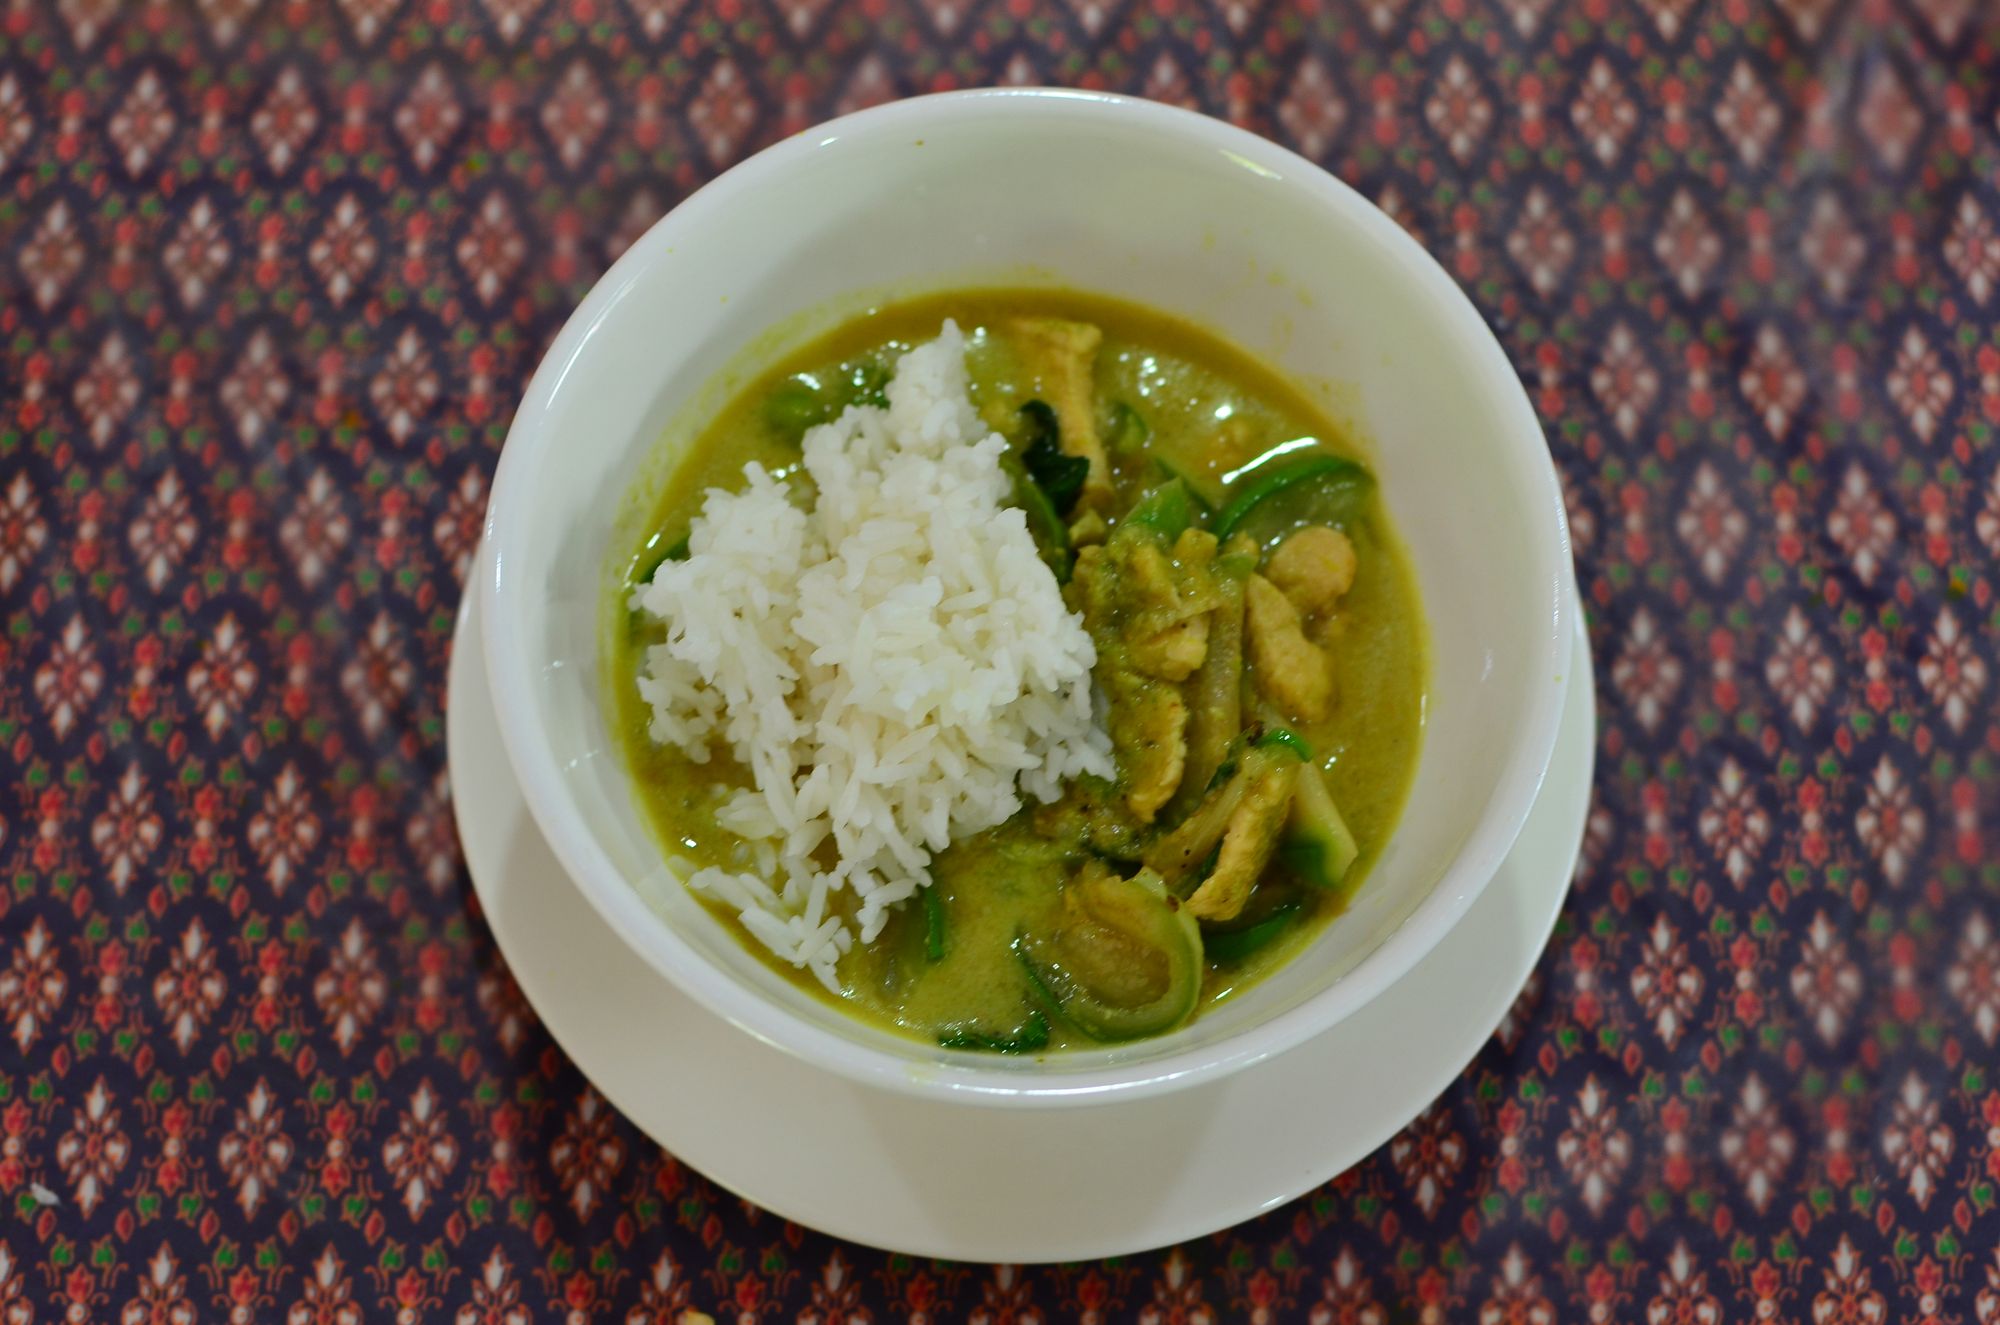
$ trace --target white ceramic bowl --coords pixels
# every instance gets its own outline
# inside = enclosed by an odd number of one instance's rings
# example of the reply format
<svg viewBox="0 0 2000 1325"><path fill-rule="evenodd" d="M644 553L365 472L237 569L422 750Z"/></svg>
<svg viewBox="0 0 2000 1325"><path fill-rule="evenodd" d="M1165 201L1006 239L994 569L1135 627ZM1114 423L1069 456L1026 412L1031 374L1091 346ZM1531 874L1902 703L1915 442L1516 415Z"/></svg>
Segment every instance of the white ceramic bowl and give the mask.
<svg viewBox="0 0 2000 1325"><path fill-rule="evenodd" d="M1156 104L1071 91L980 91L911 100L848 116L778 144L717 179L660 221L598 282L547 353L515 417L492 493L479 576L485 652L508 753L536 820L583 892L631 947L689 995L749 1033L835 1072L897 1090L987 1103L1073 1104L1175 1089L1272 1055L1341 1020L1404 974L1466 911L1517 836L1551 757L1571 641L1568 538L1558 486L1538 423L1508 360L1469 301L1412 239L1360 196L1302 158L1227 124ZM953 1054L864 1025L770 972L679 886L636 807L599 687L598 620L617 514L663 473L699 416L726 398L729 373L818 332L861 298L994 283L1067 285L1145 302L1210 327L1306 384L1337 383L1328 400L1372 445L1382 493L1413 559L1434 653L1425 744L1403 821L1351 906L1309 949L1253 989L1165 1038L1029 1061Z"/></svg>

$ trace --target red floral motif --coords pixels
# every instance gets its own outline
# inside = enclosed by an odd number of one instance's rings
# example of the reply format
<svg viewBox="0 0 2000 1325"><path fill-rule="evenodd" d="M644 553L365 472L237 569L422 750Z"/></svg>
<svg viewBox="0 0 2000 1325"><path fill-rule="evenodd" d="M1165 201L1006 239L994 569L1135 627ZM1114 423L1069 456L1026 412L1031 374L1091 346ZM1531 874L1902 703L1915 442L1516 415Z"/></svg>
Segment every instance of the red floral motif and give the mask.
<svg viewBox="0 0 2000 1325"><path fill-rule="evenodd" d="M1656 729L1664 719L1666 706L1679 690L1682 678L1682 664L1670 651L1666 637L1650 610L1641 608L1633 615L1622 649L1611 666L1612 682L1642 727L1648 731Z"/></svg>
<svg viewBox="0 0 2000 1325"><path fill-rule="evenodd" d="M27 568L46 545L48 528L40 512L40 503L25 474L17 472L0 496L0 593L11 592Z"/></svg>
<svg viewBox="0 0 2000 1325"><path fill-rule="evenodd" d="M37 306L45 312L55 307L83 265L84 250L75 215L67 201L59 199L50 206L38 227L19 249L16 266Z"/></svg>
<svg viewBox="0 0 2000 1325"><path fill-rule="evenodd" d="M279 72L265 97L250 117L250 131L262 151L265 164L273 173L288 173L318 128L320 116L305 75L294 65Z"/></svg>
<svg viewBox="0 0 2000 1325"><path fill-rule="evenodd" d="M1455 54L1446 64L1425 105L1426 120L1453 157L1463 162L1476 150L1490 129L1494 114L1492 104L1466 61Z"/></svg>
<svg viewBox="0 0 2000 1325"><path fill-rule="evenodd" d="M419 1217L435 1197L437 1186L455 1166L458 1158L458 1144L448 1127L446 1113L429 1081L425 1079L401 1114L395 1132L383 1145L382 1159L412 1220Z"/></svg>
<svg viewBox="0 0 2000 1325"><path fill-rule="evenodd" d="M97 1078L74 1117L70 1128L57 1142L55 1155L81 1214L87 1219L106 1197L107 1189L130 1158L130 1141L121 1128L119 1112L113 1107L102 1077Z"/></svg>
<svg viewBox="0 0 2000 1325"><path fill-rule="evenodd" d="M0 74L0 171L4 171L17 160L34 135L34 121L26 105L27 97L21 79L15 71L9 70Z"/></svg>
<svg viewBox="0 0 2000 1325"><path fill-rule="evenodd" d="M1682 294L1691 300L1701 292L1722 256L1721 239L1693 196L1686 188L1680 188L1670 199L1655 239L1654 254Z"/></svg>
<svg viewBox="0 0 2000 1325"><path fill-rule="evenodd" d="M757 107L737 65L725 56L712 67L688 109L688 124L711 163L731 160L757 121Z"/></svg>
<svg viewBox="0 0 2000 1325"><path fill-rule="evenodd" d="M1887 383L1890 396L1919 438L1927 442L1931 440L1955 393L1953 378L1945 369L1939 355L1917 327L1909 327L1903 334Z"/></svg>
<svg viewBox="0 0 2000 1325"><path fill-rule="evenodd" d="M245 707L256 685L258 671L250 659L250 643L232 613L224 616L187 675L187 690L211 739L219 739Z"/></svg>
<svg viewBox="0 0 2000 1325"><path fill-rule="evenodd" d="M171 1038L182 1054L187 1054L201 1028L221 1006L226 986L212 945L199 919L191 920L168 959L167 968L154 980L154 999L170 1029Z"/></svg>
<svg viewBox="0 0 2000 1325"><path fill-rule="evenodd" d="M1739 60L1732 69L1721 97L1715 106L1714 120L1745 166L1756 166L1761 162L1782 124L1782 112L1770 96L1748 62Z"/></svg>
<svg viewBox="0 0 2000 1325"><path fill-rule="evenodd" d="M89 364L79 376L71 394L72 402L85 422L89 439L98 448L105 447L138 402L140 391L128 345L123 336L113 332L105 338Z"/></svg>
<svg viewBox="0 0 2000 1325"><path fill-rule="evenodd" d="M1946 262L1958 276L1966 291L1978 305L1986 305L2000 279L2000 234L1988 214L1968 192L1959 199L1943 249Z"/></svg>
<svg viewBox="0 0 2000 1325"><path fill-rule="evenodd" d="M572 171L578 169L605 129L610 117L610 109L598 81L588 64L579 61L570 65L543 101L541 116L542 125L564 166Z"/></svg>
<svg viewBox="0 0 2000 1325"><path fill-rule="evenodd" d="M309 588L316 586L332 567L333 560L344 550L351 536L351 524L329 475L324 469L316 470L305 483L293 509L280 525L280 540L300 579Z"/></svg>
<svg viewBox="0 0 2000 1325"><path fill-rule="evenodd" d="M1733 1172L1752 1208L1761 1214L1768 1208L1776 1193L1776 1184L1792 1162L1796 1146L1792 1132L1781 1124L1774 1103L1760 1078L1754 1073L1746 1079L1720 1143L1720 1155Z"/></svg>
<svg viewBox="0 0 2000 1325"><path fill-rule="evenodd" d="M230 414L239 440L247 446L254 445L276 421L290 395L291 388L270 331L261 328L252 334L234 368L221 384L220 399Z"/></svg>
<svg viewBox="0 0 2000 1325"><path fill-rule="evenodd" d="M817 1280L812 1283L810 1302L798 1317L798 1325L872 1325L874 1316L864 1303L860 1284L854 1279L852 1266L837 1248L830 1255Z"/></svg>
<svg viewBox="0 0 2000 1325"><path fill-rule="evenodd" d="M1687 945L1663 915L1656 918L1631 978L1632 994L1663 1043L1670 1049L1679 1042L1698 1003L1704 986L1703 974L1692 960Z"/></svg>
<svg viewBox="0 0 2000 1325"><path fill-rule="evenodd" d="M128 175L138 178L151 166L160 151L172 137L176 122L172 107L168 102L165 85L157 71L149 69L141 73L107 123L107 132L116 149L116 157Z"/></svg>
<svg viewBox="0 0 2000 1325"><path fill-rule="evenodd" d="M23 1054L48 1025L50 1019L62 1003L68 986L50 930L38 916L16 943L9 965L0 971L0 1019L5 1021L9 1033Z"/></svg>
<svg viewBox="0 0 2000 1325"><path fill-rule="evenodd" d="M1813 1298L1812 1313L1813 1325L1880 1325L1887 1320L1885 1299L1870 1286L1870 1273L1848 1236L1843 1233L1824 1271L1824 1288Z"/></svg>
<svg viewBox="0 0 2000 1325"><path fill-rule="evenodd" d="M1632 1157L1630 1135L1617 1125L1617 1114L1608 1094L1593 1076L1587 1077L1575 1104L1569 1109L1569 1126L1558 1139L1556 1154L1592 1215L1600 1214Z"/></svg>
<svg viewBox="0 0 2000 1325"><path fill-rule="evenodd" d="M286 1325L362 1325L364 1317L359 1305L352 1297L352 1288L343 1263L329 1245L312 1264L309 1272L302 1280L299 1298L286 1313Z"/></svg>
<svg viewBox="0 0 2000 1325"><path fill-rule="evenodd" d="M1571 112L1572 122L1582 142L1597 158L1600 164L1608 166L1614 163L1626 139L1630 137L1638 122L1638 110L1609 62L1600 56L1592 63L1575 92Z"/></svg>
<svg viewBox="0 0 2000 1325"><path fill-rule="evenodd" d="M395 622L385 613L377 616L341 673L341 687L359 713L363 732L372 738L383 730L392 711L399 706L415 682L415 672L397 639Z"/></svg>
<svg viewBox="0 0 2000 1325"><path fill-rule="evenodd" d="M228 1183L235 1188L235 1200L247 1217L253 1217L291 1161L294 1146L282 1130L283 1114L263 1079L258 1080L244 1106L235 1113L234 1126L223 1137L217 1153Z"/></svg>
<svg viewBox="0 0 2000 1325"><path fill-rule="evenodd" d="M1331 1272L1324 1281L1321 1300L1313 1304L1309 1317L1310 1325L1387 1325L1387 1312L1373 1295L1371 1283L1352 1249L1343 1245L1334 1258Z"/></svg>
<svg viewBox="0 0 2000 1325"><path fill-rule="evenodd" d="M1989 922L1983 913L1975 912L1964 923L1952 965L1947 970L1947 989L1963 1008L1981 1039L1990 1046L2000 1039L2000 942L1996 942Z"/></svg>
<svg viewBox="0 0 2000 1325"><path fill-rule="evenodd" d="M1649 1325L1720 1325L1722 1317L1719 1301L1707 1290L1706 1275L1700 1272L1685 1243L1677 1241L1659 1277L1659 1290L1647 1305L1646 1316Z"/></svg>
<svg viewBox="0 0 2000 1325"><path fill-rule="evenodd" d="M1823 911L1815 913L1801 948L1801 959L1790 975L1790 989L1822 1041L1831 1045L1844 1034L1847 1019L1860 997L1862 986L1860 971Z"/></svg>
<svg viewBox="0 0 2000 1325"><path fill-rule="evenodd" d="M1748 519L1733 500L1715 468L1705 462L1698 466L1683 509L1676 523L1677 532L1696 558L1702 572L1713 583L1720 583L1740 549L1748 532Z"/></svg>
<svg viewBox="0 0 2000 1325"><path fill-rule="evenodd" d="M1744 398L1774 437L1782 440L1789 434L1792 422L1805 398L1806 384L1804 373L1778 329L1768 323L1756 332L1752 352L1738 383Z"/></svg>
<svg viewBox="0 0 2000 1325"><path fill-rule="evenodd" d="M1745 885L1771 834L1770 818L1758 801L1754 788L1739 763L1732 757L1724 759L1708 806L1703 809L1697 819L1697 831L1720 862L1727 877L1739 887Z"/></svg>
<svg viewBox="0 0 2000 1325"><path fill-rule="evenodd" d="M1828 518L1827 532L1849 559L1857 577L1865 585L1872 585L1883 561L1893 547L1896 531L1894 518L1883 505L1864 469L1851 465L1842 480L1835 507Z"/></svg>
<svg viewBox="0 0 2000 1325"><path fill-rule="evenodd" d="M1448 1115L1434 1108L1420 1115L1389 1144L1389 1159L1425 1215L1434 1214L1444 1200L1447 1189L1466 1161L1465 1139L1453 1128Z"/></svg>
<svg viewBox="0 0 2000 1325"><path fill-rule="evenodd" d="M420 172L430 172L440 163L445 147L455 138L464 120L464 114L450 79L442 66L434 62L427 65L411 84L408 94L393 113L394 128L408 149L412 161Z"/></svg>
<svg viewBox="0 0 2000 1325"><path fill-rule="evenodd" d="M1540 1277L1530 1271L1529 1263L1519 1246L1510 1244L1500 1263L1500 1273L1492 1282L1490 1294L1478 1309L1478 1325L1555 1325L1557 1316L1553 1305L1542 1291Z"/></svg>
<svg viewBox="0 0 2000 1325"><path fill-rule="evenodd" d="M159 1249L138 1275L136 1295L123 1307L119 1317L120 1325L193 1325L200 1317L186 1295L184 1281L178 1272L178 1262L163 1242Z"/></svg>
<svg viewBox="0 0 2000 1325"><path fill-rule="evenodd" d="M1881 1141L1883 1154L1906 1184L1910 1194L1920 1208L1927 1206L1936 1192L1954 1150L1954 1136L1950 1127L1942 1122L1939 1105L1925 1082L1913 1071L1906 1076L1894 1102L1889 1125L1884 1130Z"/></svg>
<svg viewBox="0 0 2000 1325"><path fill-rule="evenodd" d="M594 1089L586 1089L569 1115L562 1132L550 1149L550 1161L558 1181L567 1189L569 1203L580 1218L588 1218L622 1168L626 1153L623 1140L617 1132L613 1113Z"/></svg>
<svg viewBox="0 0 2000 1325"><path fill-rule="evenodd" d="M1314 55L1301 61L1278 108L1278 116L1302 154L1315 159L1321 159L1331 147L1347 117L1347 108L1332 80L1325 63Z"/></svg>
<svg viewBox="0 0 2000 1325"><path fill-rule="evenodd" d="M211 198L197 199L161 253L166 279L184 306L191 309L204 303L227 271L233 255L221 214Z"/></svg>
<svg viewBox="0 0 2000 1325"><path fill-rule="evenodd" d="M1993 1263L1984 1267L1985 1283L1978 1291L1974 1301L1975 1318L1978 1325L2000 1325L2000 1248L1995 1248L1992 1257Z"/></svg>
<svg viewBox="0 0 2000 1325"><path fill-rule="evenodd" d="M372 270L377 260L379 248L362 205L353 193L347 193L330 207L324 225L308 246L307 259L321 282L329 301L338 307L349 299Z"/></svg>
<svg viewBox="0 0 2000 1325"><path fill-rule="evenodd" d="M302 865L320 839L321 826L305 790L304 782L293 763L285 764L264 795L262 806L246 828L246 840L257 856L275 893L283 895L295 871Z"/></svg>
<svg viewBox="0 0 2000 1325"><path fill-rule="evenodd" d="M482 303L491 304L499 297L526 256L526 244L502 193L496 191L487 194L457 245L456 258L470 285L473 293Z"/></svg>
<svg viewBox="0 0 2000 1325"><path fill-rule="evenodd" d="M46 660L34 675L33 689L47 716L52 730L59 739L67 736L102 689L105 674L97 659L95 649L81 617L71 617L50 649Z"/></svg>
<svg viewBox="0 0 2000 1325"><path fill-rule="evenodd" d="M1835 674L1832 661L1804 613L1795 605L1788 611L1765 668L1766 682L1797 728L1805 730L1814 724L1823 705L1833 693Z"/></svg>
<svg viewBox="0 0 2000 1325"><path fill-rule="evenodd" d="M1530 190L1507 241L1508 252L1538 295L1546 297L1554 293L1573 262L1576 247L1574 238L1563 221L1561 212L1547 191L1538 186Z"/></svg>
<svg viewBox="0 0 2000 1325"><path fill-rule="evenodd" d="M497 1247L488 1257L471 1283L470 1300L454 1316L455 1325L529 1325L534 1317L522 1299L518 1284L513 1277L509 1263ZM627 1325L639 1325L638 1321Z"/></svg>
<svg viewBox="0 0 2000 1325"><path fill-rule="evenodd" d="M128 531L128 541L144 580L151 590L158 593L196 543L197 527L191 506L178 474L170 470L163 474Z"/></svg>
<svg viewBox="0 0 2000 1325"><path fill-rule="evenodd" d="M104 810L93 820L90 836L116 892L122 895L162 842L162 820L136 764L129 765L108 794Z"/></svg>
<svg viewBox="0 0 2000 1325"><path fill-rule="evenodd" d="M687 1283L671 1253L663 1251L645 1274L641 1276L637 1303L625 1317L623 1325L683 1325L690 1311L690 1291Z"/></svg>
<svg viewBox="0 0 2000 1325"><path fill-rule="evenodd" d="M1879 760L1867 786L1864 802L1856 817L1857 836L1862 845L1879 863L1885 877L1893 884L1903 881L1913 854L1924 838L1925 816L1915 804L1895 765L1885 757Z"/></svg>
<svg viewBox="0 0 2000 1325"><path fill-rule="evenodd" d="M1802 255L1819 280L1822 289L1830 300L1845 299L1866 256L1866 243L1850 222L1838 196L1831 192L1823 192L1815 200L1806 232L1801 240Z"/></svg>
<svg viewBox="0 0 2000 1325"><path fill-rule="evenodd" d="M1988 680L1987 666L1962 628L1957 615L1950 607L1943 607L1939 612L1918 665L1918 677L1933 704L1939 709L1946 723L1954 732L1963 731Z"/></svg>
<svg viewBox="0 0 2000 1325"><path fill-rule="evenodd" d="M373 404L384 420L390 436L399 444L406 442L429 413L439 394L439 384L430 356L414 328L404 328L385 356L382 368L370 383L369 392Z"/></svg>
<svg viewBox="0 0 2000 1325"><path fill-rule="evenodd" d="M1613 327L1604 340L1602 354L1590 376L1591 389L1620 433L1629 438L1636 435L1643 416L1659 395L1660 379L1657 371L1644 355L1638 338L1627 324L1621 322Z"/></svg>
<svg viewBox="0 0 2000 1325"><path fill-rule="evenodd" d="M1200 1279L1193 1274L1193 1268L1178 1248L1169 1253L1154 1284L1153 1298L1142 1307L1138 1316L1139 1325L1215 1325L1216 1316L1202 1297ZM995 1319L991 1325L1038 1325L1038 1321L1023 1320L1017 1315L1011 1323Z"/></svg>

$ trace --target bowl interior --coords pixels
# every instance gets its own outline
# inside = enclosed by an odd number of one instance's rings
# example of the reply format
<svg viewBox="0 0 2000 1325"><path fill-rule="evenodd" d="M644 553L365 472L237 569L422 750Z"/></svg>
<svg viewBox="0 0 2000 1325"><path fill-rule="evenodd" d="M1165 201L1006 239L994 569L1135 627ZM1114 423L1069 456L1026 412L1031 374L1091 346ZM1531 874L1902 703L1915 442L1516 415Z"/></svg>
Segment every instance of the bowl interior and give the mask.
<svg viewBox="0 0 2000 1325"><path fill-rule="evenodd" d="M905 102L790 140L723 178L650 232L599 286L551 350L513 427L489 519L486 646L511 755L539 821L586 892L643 955L705 1003L763 1037L856 1074L911 1085L1063 1096L1175 1079L1270 1051L1358 1006L1430 946L1490 876L1524 817L1552 745L1568 642L1566 533L1540 433L1505 357L1448 279L1381 214L1301 160L1223 125L1155 107L1074 96L988 96ZM603 715L596 633L608 550L629 536L633 488L658 481L742 367L771 357L871 299L994 283L1073 286L1131 299L1192 319L1266 359L1315 392L1372 453L1385 499L1411 556L1430 630L1432 670L1425 745L1401 827L1347 913L1290 965L1171 1037L1031 1063L940 1064L928 1047L866 1027L776 978L681 889L637 810Z"/></svg>

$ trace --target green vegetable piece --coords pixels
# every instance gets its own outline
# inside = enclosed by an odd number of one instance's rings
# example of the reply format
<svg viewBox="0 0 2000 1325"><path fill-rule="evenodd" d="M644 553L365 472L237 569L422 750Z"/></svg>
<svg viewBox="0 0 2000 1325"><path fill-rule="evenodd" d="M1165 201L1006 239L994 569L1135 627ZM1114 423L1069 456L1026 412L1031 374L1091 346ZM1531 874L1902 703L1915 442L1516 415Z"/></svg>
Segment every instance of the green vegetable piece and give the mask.
<svg viewBox="0 0 2000 1325"><path fill-rule="evenodd" d="M1050 1025L1042 1011L1032 1011L1022 1026L1010 1035L998 1036L973 1028L955 1028L939 1032L938 1044L948 1049L1007 1054L1033 1053L1047 1047L1050 1035Z"/></svg>
<svg viewBox="0 0 2000 1325"><path fill-rule="evenodd" d="M1064 889L1062 914L1047 933L1017 937L1016 951L1031 975L1031 984L1073 1025L1096 1040L1115 1041L1156 1034L1174 1028L1192 1014L1199 997L1203 964L1201 932L1196 921L1168 892L1160 876L1145 869L1129 880L1087 870Z"/></svg>
<svg viewBox="0 0 2000 1325"><path fill-rule="evenodd" d="M946 914L945 905L936 885L932 884L923 888L920 893L925 923L925 953L928 960L933 962L942 961L946 950Z"/></svg>
<svg viewBox="0 0 2000 1325"><path fill-rule="evenodd" d="M860 361L847 367L846 374L849 389L846 403L874 408L888 408L886 388L892 377L892 370L880 362L870 359Z"/></svg>
<svg viewBox="0 0 2000 1325"><path fill-rule="evenodd" d="M663 534L655 533L642 548L640 553L634 560L628 583L634 586L649 584L663 562L686 560L690 554L689 537L686 533L671 543L663 543Z"/></svg>
<svg viewBox="0 0 2000 1325"><path fill-rule="evenodd" d="M1185 486L1195 519L1205 523L1212 520L1216 508L1211 498L1212 483L1205 484L1194 470L1167 456L1155 456L1152 462L1165 481L1178 481Z"/></svg>
<svg viewBox="0 0 2000 1325"><path fill-rule="evenodd" d="M1285 833L1278 852L1279 861L1293 874L1314 887L1331 890L1340 887L1359 854L1358 844L1332 799L1319 768L1308 762L1299 772Z"/></svg>
<svg viewBox="0 0 2000 1325"><path fill-rule="evenodd" d="M1030 533L1034 537L1039 554L1053 572L1059 584L1066 584L1070 577L1074 561L1068 530L1044 490L1031 479L1017 458L1003 453L1001 464L1012 480L1014 504L1023 510Z"/></svg>
<svg viewBox="0 0 2000 1325"><path fill-rule="evenodd" d="M809 429L830 420L839 412L837 404L827 398L813 379L802 375L788 378L775 387L764 401L763 416L772 431L791 444L797 445Z"/></svg>
<svg viewBox="0 0 2000 1325"><path fill-rule="evenodd" d="M1344 457L1323 454L1257 468L1230 485L1231 494L1214 528L1218 538L1225 540L1239 531L1252 537L1260 547L1267 547L1287 533L1313 523L1342 529L1352 522L1373 485L1373 475L1362 465Z"/></svg>
<svg viewBox="0 0 2000 1325"><path fill-rule="evenodd" d="M1263 919L1241 929L1205 934L1204 951L1208 960L1217 963L1234 963L1267 946L1288 928L1302 909L1301 904L1295 900L1284 903Z"/></svg>
<svg viewBox="0 0 2000 1325"><path fill-rule="evenodd" d="M1171 543L1193 523L1195 515L1194 500L1184 482L1177 478L1154 488L1143 495L1120 523L1147 528L1157 531L1165 541Z"/></svg>
<svg viewBox="0 0 2000 1325"><path fill-rule="evenodd" d="M1112 405L1110 424L1104 435L1110 449L1121 454L1131 454L1141 449L1150 437L1150 428L1143 416L1127 402L1119 401Z"/></svg>
<svg viewBox="0 0 2000 1325"><path fill-rule="evenodd" d="M1284 727L1273 726L1266 729L1251 742L1255 748L1281 750L1291 753L1302 762L1311 763L1314 757L1310 744L1297 734Z"/></svg>
<svg viewBox="0 0 2000 1325"><path fill-rule="evenodd" d="M1058 516L1066 518L1074 507L1089 472L1090 462L1086 457L1069 455L1061 449L1059 423L1052 407L1040 400L1029 400L1019 410L1028 427L1022 454L1023 467L1036 485L1045 495Z"/></svg>

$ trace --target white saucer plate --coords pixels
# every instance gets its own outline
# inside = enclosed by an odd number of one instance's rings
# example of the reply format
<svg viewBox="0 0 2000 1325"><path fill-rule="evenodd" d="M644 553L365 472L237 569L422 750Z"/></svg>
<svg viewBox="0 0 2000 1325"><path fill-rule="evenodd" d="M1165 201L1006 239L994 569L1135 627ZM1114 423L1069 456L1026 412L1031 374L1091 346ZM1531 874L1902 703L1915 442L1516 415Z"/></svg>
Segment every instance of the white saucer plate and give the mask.
<svg viewBox="0 0 2000 1325"><path fill-rule="evenodd" d="M934 1102L866 1087L787 1055L695 1005L622 942L569 880L534 824L503 750L479 643L475 598L468 596L456 629L449 679L448 752L458 828L475 889L502 955L550 1033L606 1098L647 1135L717 1183L786 1218L855 1242L923 1256L986 1262L1070 1261L1125 1254L1195 1238L1277 1207L1344 1171L1383 1144L1445 1090L1493 1032L1535 965L1568 890L1587 810L1595 750L1594 690L1587 644L1579 627L1556 748L1534 808L1503 867L1461 921L1400 981L1320 1037L1220 1080L1156 1097L1073 1110L1013 1110Z"/></svg>

